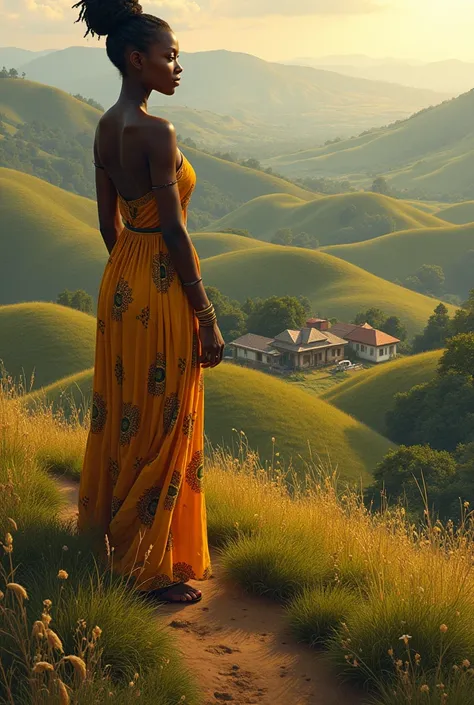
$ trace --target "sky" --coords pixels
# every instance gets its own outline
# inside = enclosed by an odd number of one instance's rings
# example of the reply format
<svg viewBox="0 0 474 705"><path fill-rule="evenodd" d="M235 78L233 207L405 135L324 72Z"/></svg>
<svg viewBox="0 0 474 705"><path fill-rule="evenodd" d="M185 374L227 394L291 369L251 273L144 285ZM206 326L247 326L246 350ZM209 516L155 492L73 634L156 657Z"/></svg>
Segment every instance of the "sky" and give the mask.
<svg viewBox="0 0 474 705"><path fill-rule="evenodd" d="M387 56L432 61L453 58L474 61L474 43L472 37L474 22L474 0L141 0L144 11L161 16L172 24L178 36L182 50L189 52L223 48L250 53L268 60L277 61L300 57L316 57L331 54L365 54L376 57ZM82 26L74 23L78 11L70 9L74 0L0 0L0 46L13 46L34 50L53 49L76 45L101 46L96 38L84 40Z"/></svg>

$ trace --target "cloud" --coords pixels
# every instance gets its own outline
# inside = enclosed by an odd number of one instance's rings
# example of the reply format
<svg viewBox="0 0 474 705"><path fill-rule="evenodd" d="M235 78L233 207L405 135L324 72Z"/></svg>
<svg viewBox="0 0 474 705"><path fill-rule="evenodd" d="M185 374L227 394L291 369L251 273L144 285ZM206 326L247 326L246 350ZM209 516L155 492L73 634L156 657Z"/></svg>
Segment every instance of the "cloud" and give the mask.
<svg viewBox="0 0 474 705"><path fill-rule="evenodd" d="M291 3L291 0L209 0L212 11L220 15L246 17L260 17L273 15L286 16L322 15L359 14L371 13L377 11L381 8L379 0L295 0Z"/></svg>

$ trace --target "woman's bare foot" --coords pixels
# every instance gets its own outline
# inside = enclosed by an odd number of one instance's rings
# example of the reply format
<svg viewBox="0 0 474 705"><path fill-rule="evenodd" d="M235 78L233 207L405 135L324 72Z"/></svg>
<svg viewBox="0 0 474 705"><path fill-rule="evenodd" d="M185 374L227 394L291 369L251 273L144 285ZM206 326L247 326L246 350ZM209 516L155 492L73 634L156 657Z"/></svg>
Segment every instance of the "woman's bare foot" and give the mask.
<svg viewBox="0 0 474 705"><path fill-rule="evenodd" d="M158 600L173 603L194 603L199 601L202 599L202 595L201 591L183 583L177 583L166 588L154 591L150 596L156 597Z"/></svg>

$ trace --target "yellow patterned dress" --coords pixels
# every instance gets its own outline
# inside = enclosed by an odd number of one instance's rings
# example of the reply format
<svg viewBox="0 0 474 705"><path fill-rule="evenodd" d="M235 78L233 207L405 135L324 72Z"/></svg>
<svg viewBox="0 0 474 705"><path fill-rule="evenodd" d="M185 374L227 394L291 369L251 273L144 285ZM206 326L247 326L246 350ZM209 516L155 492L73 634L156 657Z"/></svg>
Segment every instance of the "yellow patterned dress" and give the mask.
<svg viewBox="0 0 474 705"><path fill-rule="evenodd" d="M114 549L113 568L124 576L133 573L141 590L149 591L191 579L205 580L210 574L210 561L207 541L205 505L203 491L203 374L198 361L199 342L197 321L175 269L159 228L159 216L154 196L152 191L138 200L128 201L120 197L120 209L125 226L112 250L99 290L92 414L80 484L78 527L80 531L98 532ZM177 175L184 217L197 178L191 164L184 158Z"/></svg>

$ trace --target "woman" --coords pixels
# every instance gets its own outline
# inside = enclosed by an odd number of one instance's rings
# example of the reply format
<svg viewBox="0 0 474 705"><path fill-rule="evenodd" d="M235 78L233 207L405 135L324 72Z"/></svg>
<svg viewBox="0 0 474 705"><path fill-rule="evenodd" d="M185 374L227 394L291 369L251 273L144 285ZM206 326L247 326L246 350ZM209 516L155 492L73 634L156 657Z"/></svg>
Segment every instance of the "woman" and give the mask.
<svg viewBox="0 0 474 705"><path fill-rule="evenodd" d="M95 367L92 415L80 485L78 530L106 533L113 551L113 569L124 575L132 573L140 590L171 602L193 603L201 599L201 592L186 584L189 579L205 580L211 574L202 483L203 467L203 367L214 367L222 361L224 343L201 279L199 261L186 229L186 212L195 183L195 171L178 149L172 124L147 114L147 100L153 90L172 96L181 80L178 41L166 22L144 13L136 0L82 0L73 6L80 9L79 21L85 21L88 35L107 36L107 54L124 78L118 102L102 116L97 129L94 150L100 230L110 255L101 283L98 302Z"/></svg>

